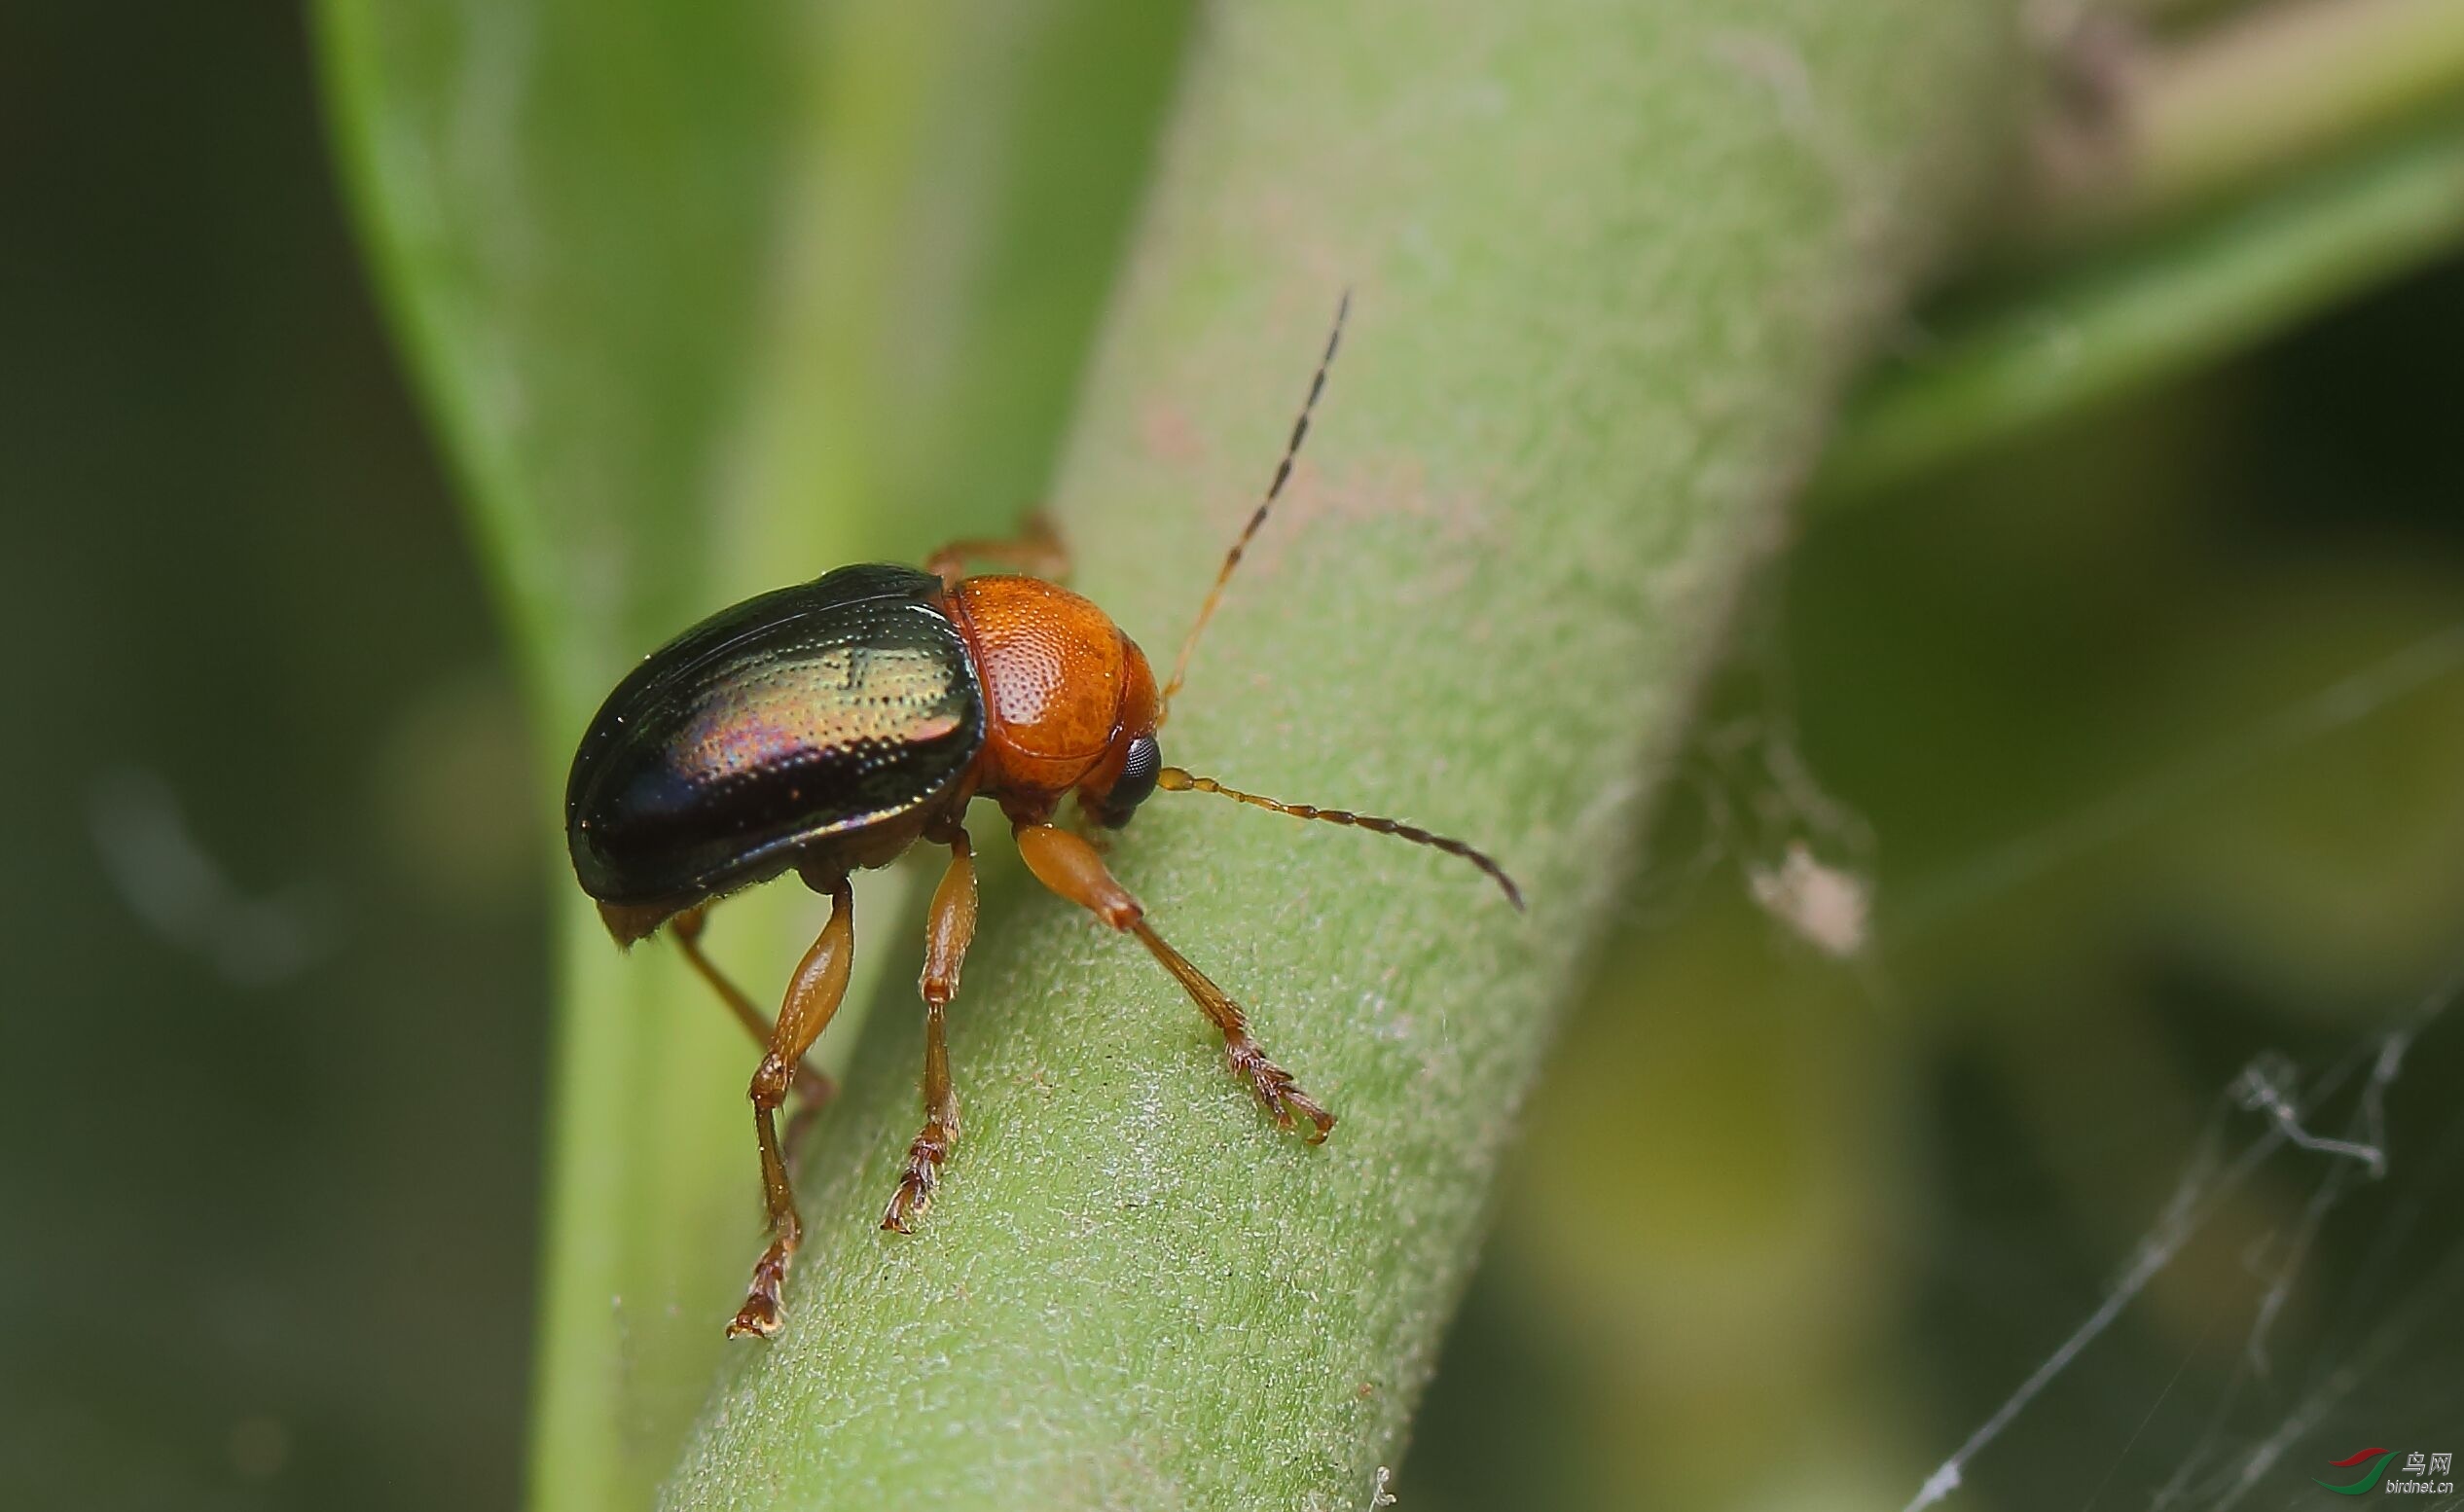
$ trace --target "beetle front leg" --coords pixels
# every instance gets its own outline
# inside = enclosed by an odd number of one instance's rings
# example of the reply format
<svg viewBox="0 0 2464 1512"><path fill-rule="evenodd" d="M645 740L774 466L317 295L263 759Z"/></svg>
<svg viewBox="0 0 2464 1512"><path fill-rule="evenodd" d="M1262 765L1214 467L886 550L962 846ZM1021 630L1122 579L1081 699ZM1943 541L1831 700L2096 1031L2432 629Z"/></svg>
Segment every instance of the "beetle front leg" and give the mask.
<svg viewBox="0 0 2464 1512"><path fill-rule="evenodd" d="M955 827L941 840L951 847L951 861L933 896L928 916L926 956L919 987L926 1007L925 1062L922 1092L926 1123L910 1145L900 1184L881 1220L882 1229L909 1234L912 1222L930 1206L942 1165L960 1134L959 1107L950 1071L946 1043L946 1006L955 997L966 950L971 942L977 916L977 886L970 843L963 828Z"/></svg>
<svg viewBox="0 0 2464 1512"><path fill-rule="evenodd" d="M1250 1033L1240 1005L1159 936L1144 920L1142 906L1109 873L1098 852L1083 839L1045 822L1017 826L1016 836L1021 854L1037 880L1057 894L1085 908L1109 926L1134 934L1179 984L1224 1037L1228 1062L1282 1128L1293 1129L1295 1113L1310 1123L1303 1135L1313 1144L1323 1141L1336 1122L1335 1116L1295 1085L1290 1075L1267 1058Z"/></svg>
<svg viewBox="0 0 2464 1512"><path fill-rule="evenodd" d="M830 883L831 915L791 980L765 1055L747 1090L753 1106L772 1238L754 1268L744 1303L727 1328L728 1336L774 1336L783 1324L780 1295L788 1263L801 1242L801 1224L776 1130L776 1111L785 1099L795 1068L833 1017L846 993L852 952L852 891L843 877Z"/></svg>

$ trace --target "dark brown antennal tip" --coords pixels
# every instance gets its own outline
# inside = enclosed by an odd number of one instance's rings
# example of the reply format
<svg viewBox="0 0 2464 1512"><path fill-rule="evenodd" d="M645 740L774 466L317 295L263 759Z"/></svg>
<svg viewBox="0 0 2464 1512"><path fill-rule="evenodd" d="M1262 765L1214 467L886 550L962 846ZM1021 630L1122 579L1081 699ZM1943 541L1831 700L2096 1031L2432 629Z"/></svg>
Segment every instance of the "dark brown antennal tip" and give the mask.
<svg viewBox="0 0 2464 1512"><path fill-rule="evenodd" d="M1156 725L1160 728L1168 719L1171 701L1183 684L1194 649L1218 604L1228 581L1243 558L1247 548L1261 528L1292 472L1298 452L1308 433L1314 410L1324 389L1330 365L1338 349L1349 306L1350 292L1347 288L1340 297L1338 308L1321 360L1267 491L1227 555L1174 663L1172 673L1158 700Z"/></svg>
<svg viewBox="0 0 2464 1512"><path fill-rule="evenodd" d="M1466 860L1494 880L1517 911L1527 908L1520 887L1492 857L1466 843L1389 818L1281 801L1233 789L1210 777L1193 774L1182 769L1167 766L1158 774L1157 785L1166 791L1194 791L1214 794L1306 820L1317 820L1368 830L1438 849Z"/></svg>

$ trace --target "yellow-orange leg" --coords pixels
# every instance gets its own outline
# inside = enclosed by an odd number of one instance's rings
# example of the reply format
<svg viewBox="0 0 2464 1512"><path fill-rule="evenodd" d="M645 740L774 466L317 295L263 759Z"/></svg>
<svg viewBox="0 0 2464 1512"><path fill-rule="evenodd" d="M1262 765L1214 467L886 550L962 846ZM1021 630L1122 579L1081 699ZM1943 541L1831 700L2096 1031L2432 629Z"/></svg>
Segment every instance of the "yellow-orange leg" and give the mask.
<svg viewBox="0 0 2464 1512"><path fill-rule="evenodd" d="M771 1241L754 1267L745 1301L726 1330L731 1338L746 1334L774 1336L782 1325L780 1292L788 1263L801 1241L801 1224L776 1129L776 1112L784 1100L796 1066L837 1011L847 989L852 951L852 892L844 878L830 882L831 916L792 977L765 1054L749 1087L760 1152L764 1192L771 1227Z"/></svg>
<svg viewBox="0 0 2464 1512"><path fill-rule="evenodd" d="M1020 850L1033 876L1055 893L1089 910L1107 925L1134 934L1183 988L1223 1036L1229 1062L1282 1128L1293 1129L1295 1113L1311 1125L1301 1133L1312 1143L1322 1142L1336 1122L1335 1117L1294 1084L1291 1076L1266 1057L1249 1031L1245 1016L1235 1001L1160 937L1144 920L1142 907L1109 873L1099 854L1084 839L1048 824L1020 825L1015 832Z"/></svg>
<svg viewBox="0 0 2464 1512"><path fill-rule="evenodd" d="M925 559L924 570L942 578L945 584L955 586L965 574L965 563L971 560L990 562L1019 573L1055 583L1066 582L1070 570L1070 555L1045 514L1040 509L1024 520L1019 536L1008 539L963 539L947 544Z"/></svg>
<svg viewBox="0 0 2464 1512"><path fill-rule="evenodd" d="M768 1047L775 1026L751 1001L703 952L700 942L707 923L707 903L675 915L667 927L691 967L713 990L758 1044ZM794 1070L793 1091L801 1106L790 1123L786 1141L790 1150L797 1145L800 1126L835 1097L835 1083L815 1067L799 1063Z"/></svg>
<svg viewBox="0 0 2464 1512"><path fill-rule="evenodd" d="M977 915L977 883L969 841L963 828L955 828L940 839L951 847L952 859L933 896L928 917L925 959L919 986L926 1010L925 1063L922 1089L925 1123L910 1146L900 1183L881 1221L881 1228L905 1234L929 1206L938 1183L940 1169L960 1134L960 1114L946 1050L946 1008L958 990L963 959L974 931Z"/></svg>

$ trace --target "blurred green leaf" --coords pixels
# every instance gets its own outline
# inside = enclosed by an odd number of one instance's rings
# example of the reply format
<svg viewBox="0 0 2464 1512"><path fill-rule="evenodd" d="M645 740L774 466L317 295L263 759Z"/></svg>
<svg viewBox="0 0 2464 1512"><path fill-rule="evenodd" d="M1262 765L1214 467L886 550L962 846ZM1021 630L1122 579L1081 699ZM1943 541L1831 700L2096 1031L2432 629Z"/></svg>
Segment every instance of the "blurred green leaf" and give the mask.
<svg viewBox="0 0 2464 1512"><path fill-rule="evenodd" d="M2241 202L2044 270L1949 315L1909 351L1872 373L1847 411L1814 489L1819 504L1874 499L1899 485L2089 406L2141 392L2251 345L2464 243L2464 118L2449 117L2354 154Z"/></svg>
<svg viewBox="0 0 2464 1512"><path fill-rule="evenodd" d="M935 536L995 526L1036 497L1178 56L1186 7L1161 4L1126 16L1073 1L1014 5L981 18L954 7L509 3L328 1L320 12L329 110L373 259L429 410L454 462L530 684L542 827L556 822L568 742L626 663L730 597L869 553L911 555ZM663 951L619 957L559 861L562 980L533 1471L538 1505L646 1505L707 1385L755 1210L743 1094L750 1048ZM775 888L725 913L714 945L761 996L812 928L805 901ZM874 913L897 897L895 883L865 889Z"/></svg>
<svg viewBox="0 0 2464 1512"><path fill-rule="evenodd" d="M760 349L762 298L789 123L795 33L784 6L376 3L335 0L321 9L327 91L344 165L395 326L453 466L527 677L542 828L557 822L567 741L623 666L708 605L716 570L709 525L711 490ZM712 1095L743 1077L743 1052L663 963L621 961L558 867L563 1011L559 1031L532 1464L537 1500L582 1507L638 1503L695 1400L711 1349L666 1319L672 1300L723 1283L722 1235L743 1210L742 1192L719 1177L743 1139L743 1119Z"/></svg>
<svg viewBox="0 0 2464 1512"><path fill-rule="evenodd" d="M795 14L779 4L705 7L675 0L604 7L559 1L433 0L397 5L333 0L321 10L328 92L344 162L405 346L464 489L517 630L517 648L556 730L578 724L614 669L700 604L711 570L706 501L759 348L761 296L790 118Z"/></svg>

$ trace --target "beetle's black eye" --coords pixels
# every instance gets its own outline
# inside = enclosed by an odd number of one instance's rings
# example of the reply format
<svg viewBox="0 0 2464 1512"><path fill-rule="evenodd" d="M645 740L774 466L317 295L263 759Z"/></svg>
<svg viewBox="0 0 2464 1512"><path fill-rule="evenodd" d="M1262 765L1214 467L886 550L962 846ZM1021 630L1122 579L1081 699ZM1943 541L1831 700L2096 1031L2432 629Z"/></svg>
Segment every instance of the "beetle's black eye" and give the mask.
<svg viewBox="0 0 2464 1512"><path fill-rule="evenodd" d="M1136 810L1155 790L1162 764L1159 745L1152 737L1141 737L1133 740L1128 749L1122 770L1102 807L1101 820L1108 827L1117 828L1126 824Z"/></svg>

